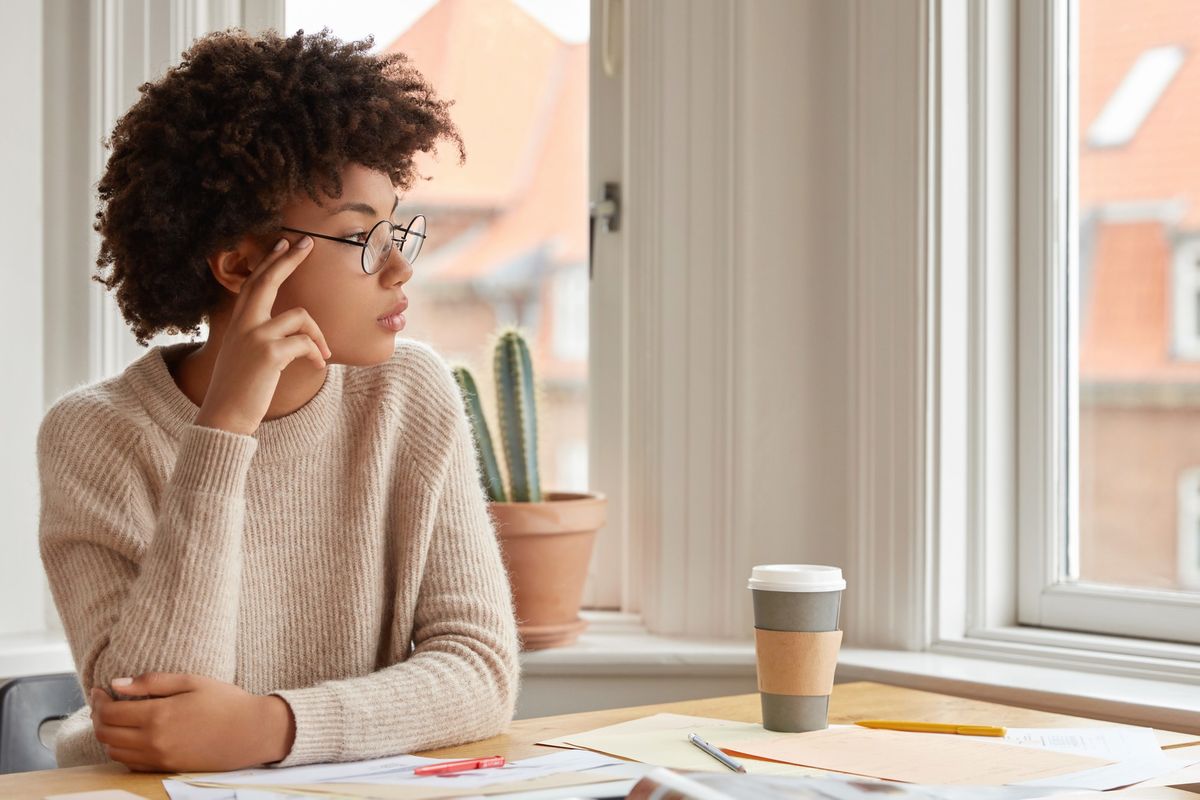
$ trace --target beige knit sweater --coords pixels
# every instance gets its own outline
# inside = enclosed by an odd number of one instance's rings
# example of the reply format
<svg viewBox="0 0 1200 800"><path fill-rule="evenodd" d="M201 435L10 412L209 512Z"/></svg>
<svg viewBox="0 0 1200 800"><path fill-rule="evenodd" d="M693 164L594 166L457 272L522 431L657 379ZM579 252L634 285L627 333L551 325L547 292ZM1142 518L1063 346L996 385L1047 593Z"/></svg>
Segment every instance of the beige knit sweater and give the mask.
<svg viewBox="0 0 1200 800"><path fill-rule="evenodd" d="M42 557L83 690L149 671L193 673L236 684L252 694L277 694L290 705L297 725L293 748L277 766L366 759L477 740L500 733L512 718L519 683L518 646L512 598L476 465L474 445L454 378L443 360L426 345L400 338L388 363L366 367L329 366L323 386L309 403L289 415L264 422L252 436L192 424L199 409L176 385L167 365L195 343L155 346L113 378L70 391L48 410L37 437L41 491L40 544ZM109 761L92 728L88 705L64 720L55 746L62 767Z"/></svg>

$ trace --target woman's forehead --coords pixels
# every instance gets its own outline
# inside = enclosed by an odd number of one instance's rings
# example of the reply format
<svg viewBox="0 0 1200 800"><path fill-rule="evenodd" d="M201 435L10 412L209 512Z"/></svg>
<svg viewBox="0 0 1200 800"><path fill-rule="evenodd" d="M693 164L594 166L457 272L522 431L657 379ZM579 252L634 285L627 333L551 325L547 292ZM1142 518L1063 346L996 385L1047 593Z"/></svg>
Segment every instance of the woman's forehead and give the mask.
<svg viewBox="0 0 1200 800"><path fill-rule="evenodd" d="M353 213L379 218L390 215L398 201L398 196L388 176L384 173L352 163L341 171L342 193L336 197L318 189L318 203L304 191L284 210L320 218Z"/></svg>

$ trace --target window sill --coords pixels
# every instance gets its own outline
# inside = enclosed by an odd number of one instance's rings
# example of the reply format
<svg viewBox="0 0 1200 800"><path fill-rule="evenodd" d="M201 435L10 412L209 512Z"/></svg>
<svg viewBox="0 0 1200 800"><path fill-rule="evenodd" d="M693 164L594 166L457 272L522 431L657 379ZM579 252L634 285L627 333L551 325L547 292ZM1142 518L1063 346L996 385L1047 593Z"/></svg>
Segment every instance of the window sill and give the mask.
<svg viewBox="0 0 1200 800"><path fill-rule="evenodd" d="M28 633L0 635L0 681L28 675L59 673L73 673L75 668L68 644L63 634L57 631L41 631Z"/></svg>
<svg viewBox="0 0 1200 800"><path fill-rule="evenodd" d="M1170 678L1107 674L1105 660L1091 652L1021 642L973 639L936 644L930 652L915 652L845 648L840 653L837 680L869 680L1067 714L1081 715L1200 734L1200 675L1180 674ZM583 612L591 624L575 645L521 654L523 673L528 676L661 677L665 676L746 677L754 676L754 643L742 640L677 638L647 634L635 616L603 612ZM0 635L0 679L36 674L73 672L74 666L67 642L60 632L42 632Z"/></svg>
<svg viewBox="0 0 1200 800"><path fill-rule="evenodd" d="M1200 734L1200 675L1150 678L1106 673L1099 658L1087 666L1072 659L1081 655L1044 646L1035 653L1020 647L1005 648L974 639L956 643L942 643L927 652L842 648L837 671L837 681L868 680L1054 712ZM753 641L666 637L646 633L635 616L603 612L583 612L590 625L574 646L522 653L523 673L528 676L658 677L673 675L700 676L754 676Z"/></svg>
<svg viewBox="0 0 1200 800"><path fill-rule="evenodd" d="M740 640L685 638L654 635L646 632L636 615L607 612L584 611L579 615L590 623L576 643L569 646L521 653L523 675L556 676L620 675L632 677L678 675L703 676L743 676L755 674L754 643Z"/></svg>

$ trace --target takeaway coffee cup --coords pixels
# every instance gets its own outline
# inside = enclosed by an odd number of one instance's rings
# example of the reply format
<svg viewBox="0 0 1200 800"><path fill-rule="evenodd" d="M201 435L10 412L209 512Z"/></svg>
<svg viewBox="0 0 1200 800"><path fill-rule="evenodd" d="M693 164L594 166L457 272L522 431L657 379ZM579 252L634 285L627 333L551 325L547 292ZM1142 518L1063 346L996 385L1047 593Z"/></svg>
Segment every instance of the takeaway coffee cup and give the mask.
<svg viewBox="0 0 1200 800"><path fill-rule="evenodd" d="M798 732L825 729L828 724L828 706L842 633L838 628L842 594L846 584L839 567L799 564L753 566L749 587L752 591L755 621L756 661L764 729L775 731Z"/></svg>

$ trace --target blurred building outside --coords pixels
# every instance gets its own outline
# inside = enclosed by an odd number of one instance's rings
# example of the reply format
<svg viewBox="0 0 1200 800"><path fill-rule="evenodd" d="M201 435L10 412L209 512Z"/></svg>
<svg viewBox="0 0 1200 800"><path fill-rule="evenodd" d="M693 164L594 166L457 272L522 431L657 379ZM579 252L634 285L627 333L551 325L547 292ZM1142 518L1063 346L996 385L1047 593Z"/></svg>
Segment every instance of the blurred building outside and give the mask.
<svg viewBox="0 0 1200 800"><path fill-rule="evenodd" d="M1079 0L1079 241L1077 289L1079 301L1079 543L1080 580L1136 587L1200 590L1200 9L1193 0L1147 0L1134 11L1123 0Z"/></svg>

